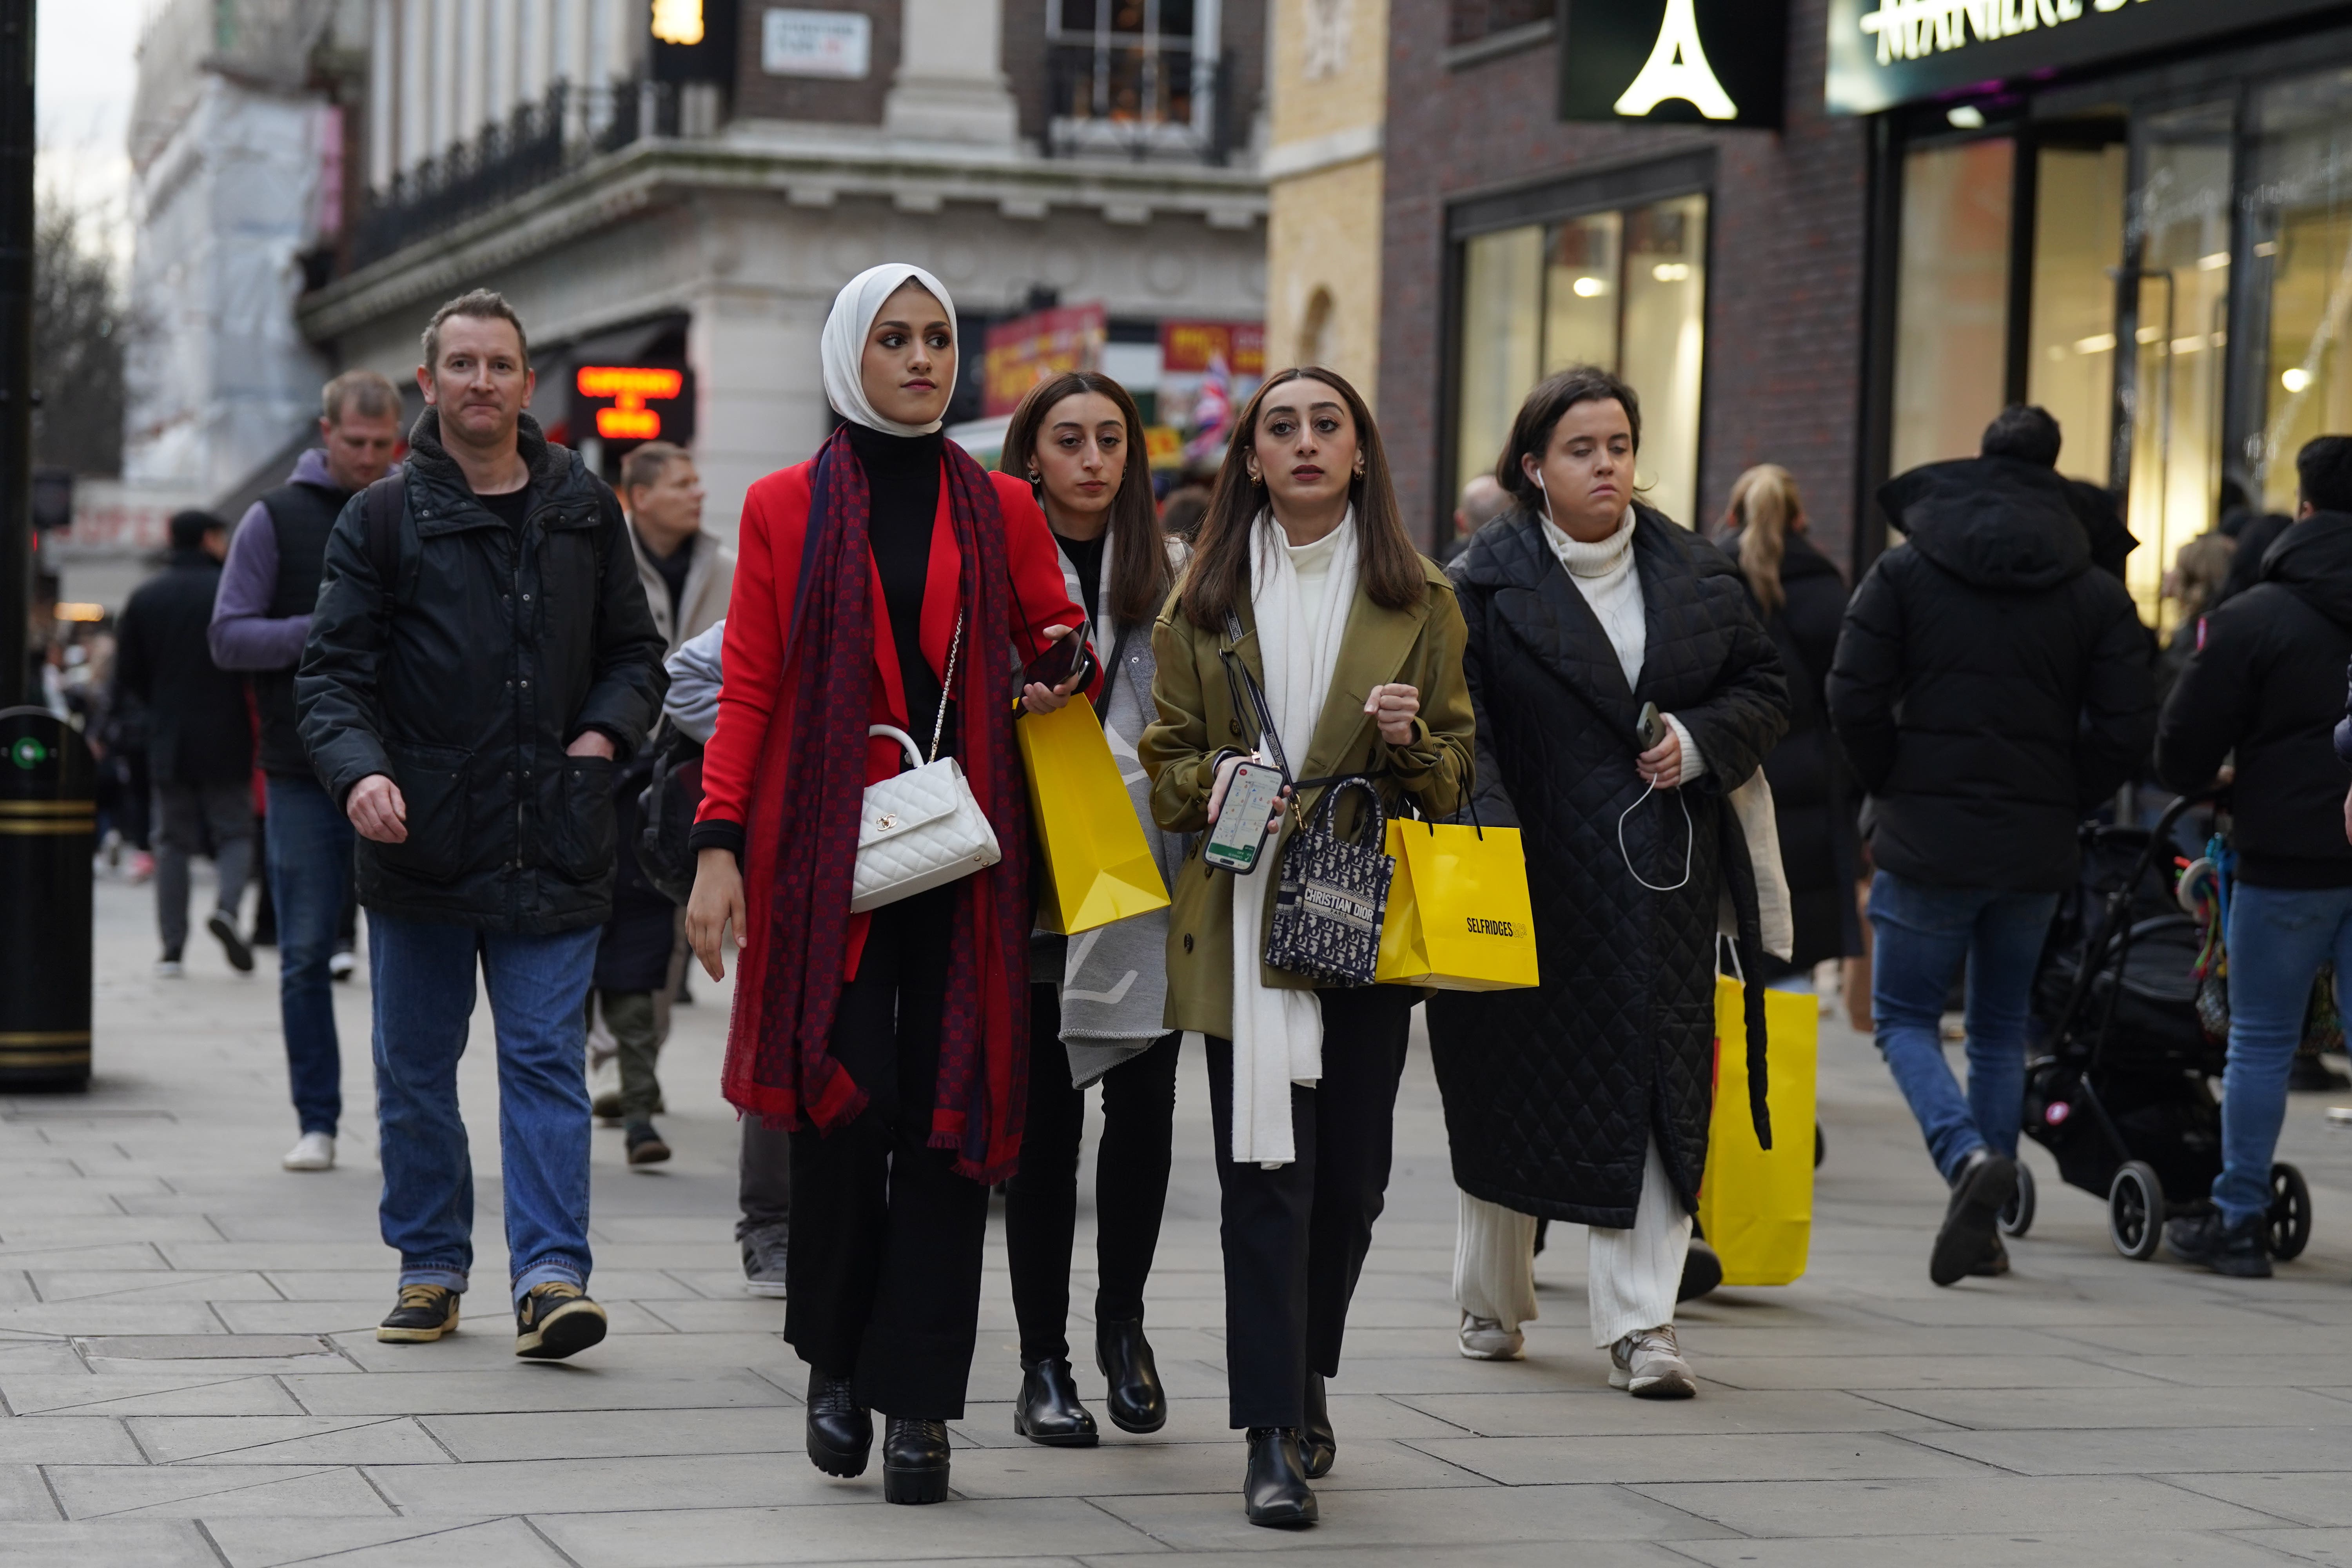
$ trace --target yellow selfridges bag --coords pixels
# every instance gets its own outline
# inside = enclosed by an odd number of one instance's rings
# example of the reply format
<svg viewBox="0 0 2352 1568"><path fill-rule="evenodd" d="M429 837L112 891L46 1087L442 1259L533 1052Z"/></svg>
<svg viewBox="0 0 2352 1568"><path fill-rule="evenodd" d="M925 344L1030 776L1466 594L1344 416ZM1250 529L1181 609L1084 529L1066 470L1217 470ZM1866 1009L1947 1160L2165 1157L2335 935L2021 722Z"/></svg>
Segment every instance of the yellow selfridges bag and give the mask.
<svg viewBox="0 0 2352 1568"><path fill-rule="evenodd" d="M1170 896L1143 833L1127 786L1092 705L1081 698L1049 714L1022 712L1014 726L1024 764L1034 835L1047 871L1038 893L1037 924L1044 931L1072 935L1170 905Z"/></svg>
<svg viewBox="0 0 2352 1568"><path fill-rule="evenodd" d="M1448 990L1480 991L1530 987L1538 984L1537 953L1520 832L1515 829L1466 826L1391 817L1386 827L1384 848L1397 862L1384 918L1375 981Z"/></svg>
<svg viewBox="0 0 2352 1568"><path fill-rule="evenodd" d="M1812 994L1767 990L1764 994L1768 1045L1767 1100L1775 1148L1761 1149L1751 1114L1747 1062L1744 993L1738 980L1719 975L1716 998L1717 1076L1713 1116L1697 1216L1706 1241L1721 1259L1726 1285L1784 1285L1800 1278L1808 1268L1815 1140L1803 1135L1814 1128L1819 1004Z"/></svg>

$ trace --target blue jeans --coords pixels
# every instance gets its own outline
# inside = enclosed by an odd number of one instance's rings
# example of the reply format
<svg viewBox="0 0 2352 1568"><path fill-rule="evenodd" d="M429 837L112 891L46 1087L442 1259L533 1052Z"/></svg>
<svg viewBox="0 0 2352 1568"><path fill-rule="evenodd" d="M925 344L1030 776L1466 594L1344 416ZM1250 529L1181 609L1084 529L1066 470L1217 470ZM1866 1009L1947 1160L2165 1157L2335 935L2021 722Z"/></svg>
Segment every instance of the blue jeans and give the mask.
<svg viewBox="0 0 2352 1568"><path fill-rule="evenodd" d="M330 965L336 943L340 914L352 884L354 832L344 813L313 778L273 775L268 776L267 875L278 921L281 1017L293 1103L303 1132L336 1133L341 1108L340 1054Z"/></svg>
<svg viewBox="0 0 2352 1568"><path fill-rule="evenodd" d="M590 1205L591 1106L584 1078L585 1002L601 927L548 935L513 935L370 911L370 956L375 1011L373 1045L383 1184L380 1207L382 1238L402 1254L401 1281L466 1290L472 1257L473 1192L467 1140L457 1100L456 1068L466 1046L478 962L489 995L498 1058L503 1201L513 1297L551 1280L585 1286L593 1264L586 1234Z"/></svg>
<svg viewBox="0 0 2352 1568"><path fill-rule="evenodd" d="M1877 1044L1925 1136L1931 1156L1948 1183L1978 1148L2015 1155L2022 1110L2026 1030L2032 978L2059 895L1937 886L1910 881L1881 869L1873 879L1868 911L1874 934L1872 1001ZM1945 1060L1940 1027L1950 983L1965 962L1968 1082L1965 1097Z"/></svg>
<svg viewBox="0 0 2352 1568"><path fill-rule="evenodd" d="M2268 1209L2271 1199L2271 1166L2285 1108L2289 1071L2302 1037L2308 1005L2320 964L2334 960L2339 988L2352 973L2352 889L2284 889L2239 885L2232 890L2227 931L2231 1020L2221 1109L2223 1169L2210 1190L2224 1220L2234 1226Z"/></svg>

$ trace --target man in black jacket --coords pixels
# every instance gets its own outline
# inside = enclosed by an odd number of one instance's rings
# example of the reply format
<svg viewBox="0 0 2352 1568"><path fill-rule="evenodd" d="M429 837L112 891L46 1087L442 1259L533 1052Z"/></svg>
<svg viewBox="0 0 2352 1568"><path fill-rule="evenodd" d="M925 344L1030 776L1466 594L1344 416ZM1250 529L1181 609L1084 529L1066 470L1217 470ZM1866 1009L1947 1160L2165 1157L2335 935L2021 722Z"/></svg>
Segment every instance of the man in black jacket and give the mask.
<svg viewBox="0 0 2352 1568"><path fill-rule="evenodd" d="M304 451L287 483L256 500L230 542L207 639L213 658L225 669L248 671L260 723L260 764L267 780L266 874L278 921L281 1022L299 1135L281 1163L289 1171L331 1169L341 1111L341 1063L331 991L338 931L352 882L353 832L340 806L320 785L299 732L293 686L318 595L329 534L351 497L388 471L399 435L399 396L386 377L355 369L338 375L322 389L321 446Z"/></svg>
<svg viewBox="0 0 2352 1568"><path fill-rule="evenodd" d="M2352 973L2352 845L2347 842L2347 770L2331 744L2335 721L2345 712L2341 672L2352 658L2352 437L2325 436L2305 444L2296 458L2301 494L2298 518L2265 552L2255 584L2203 616L2195 651L2164 708L2155 752L2158 779L2180 792L2207 788L2235 752L2230 788L2236 873L2228 902L2230 1033L2222 1105L2223 1170L2211 1187L2212 1208L2169 1223L2166 1238L2180 1257L2236 1277L2267 1277L2272 1157L2284 1112L2288 1079L2320 966L2333 960L2339 984Z"/></svg>
<svg viewBox="0 0 2352 1568"><path fill-rule="evenodd" d="M2093 565L2093 546L2064 480L2043 462L1998 455L1927 465L1889 482L1879 500L1907 538L1878 561L1853 596L1836 650L1827 692L1833 729L1873 802L1874 1015L1878 1043L1953 1194L1929 1263L1936 1284L2007 1268L1993 1222L2013 1191L2023 1087L2025 1027L2032 976L2058 896L2077 876L2077 822L2140 765L2154 731L2147 638L2123 584ZM1939 1031L1945 997L1966 963L1969 1083L1965 1098L1944 1060Z"/></svg>
<svg viewBox="0 0 2352 1568"><path fill-rule="evenodd" d="M238 910L250 869L254 819L251 781L252 731L242 679L215 665L205 637L219 583L227 531L220 518L192 510L171 518L171 563L132 595L119 622L116 692L146 710L154 805L157 911L163 952L155 971L167 978L182 974L188 919L190 859L210 845L218 878L216 906L206 924L237 971L253 970L253 955L238 927Z"/></svg>
<svg viewBox="0 0 2352 1568"><path fill-rule="evenodd" d="M296 690L301 736L321 783L358 830L358 894L369 911L384 1240L403 1254L399 1302L377 1332L387 1342L434 1341L455 1327L471 1262L471 1168L455 1088L479 964L489 994L498 1048L505 1215L520 1356L560 1359L602 1340L606 1318L587 1295L591 1110L584 1080L584 1002L600 928L610 913L617 847L612 795L614 759L643 744L666 688L662 652L614 496L573 453L550 444L524 410L533 384L522 326L502 297L478 289L442 307L425 331L418 380L428 406L413 429L405 470L354 497L334 526Z"/></svg>

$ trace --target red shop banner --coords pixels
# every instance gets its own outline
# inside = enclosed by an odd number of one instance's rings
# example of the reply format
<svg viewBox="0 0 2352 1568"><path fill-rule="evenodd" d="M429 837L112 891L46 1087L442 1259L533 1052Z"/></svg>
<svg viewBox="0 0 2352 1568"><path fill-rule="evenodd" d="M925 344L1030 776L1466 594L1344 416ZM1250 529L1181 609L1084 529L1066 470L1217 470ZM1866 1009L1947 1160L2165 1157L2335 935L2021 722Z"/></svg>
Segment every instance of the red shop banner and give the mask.
<svg viewBox="0 0 2352 1568"><path fill-rule="evenodd" d="M1107 314L1103 304L1097 302L1047 310L990 326L984 338L983 416L991 417L1011 414L1032 386L1066 371L1099 369L1102 347L1107 339Z"/></svg>
<svg viewBox="0 0 2352 1568"><path fill-rule="evenodd" d="M1221 358L1229 374L1238 377L1263 378L1265 369L1265 331L1262 321L1167 321L1160 323L1160 337L1163 374L1195 374L1209 371L1213 361Z"/></svg>

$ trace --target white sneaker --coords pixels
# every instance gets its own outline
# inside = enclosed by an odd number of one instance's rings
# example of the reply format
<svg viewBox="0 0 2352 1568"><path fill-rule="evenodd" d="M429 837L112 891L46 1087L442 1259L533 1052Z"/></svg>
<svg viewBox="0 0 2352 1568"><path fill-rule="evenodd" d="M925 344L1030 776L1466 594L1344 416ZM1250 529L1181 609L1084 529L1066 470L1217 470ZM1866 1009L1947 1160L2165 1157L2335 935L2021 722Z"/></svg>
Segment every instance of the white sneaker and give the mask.
<svg viewBox="0 0 2352 1568"><path fill-rule="evenodd" d="M174 958L158 959L152 970L156 978L177 979L184 976L184 966L182 960Z"/></svg>
<svg viewBox="0 0 2352 1568"><path fill-rule="evenodd" d="M355 971L356 962L354 953L348 950L338 950L331 954L329 963L331 979L337 981L347 981Z"/></svg>
<svg viewBox="0 0 2352 1568"><path fill-rule="evenodd" d="M1458 1332L1458 1351L1465 1358L1487 1361L1514 1361L1522 1359L1524 1352L1523 1332L1515 1328L1507 1329L1496 1320L1477 1317L1464 1311Z"/></svg>
<svg viewBox="0 0 2352 1568"><path fill-rule="evenodd" d="M1627 1391L1637 1397L1663 1399L1693 1397L1696 1391L1695 1373L1680 1355L1674 1329L1669 1325L1628 1333L1611 1346L1611 1387Z"/></svg>
<svg viewBox="0 0 2352 1568"><path fill-rule="evenodd" d="M282 1159L283 1168L289 1171L326 1171L334 1167L334 1138L329 1134L314 1131L303 1133L296 1144Z"/></svg>
<svg viewBox="0 0 2352 1568"><path fill-rule="evenodd" d="M618 1121L622 1111L622 1092L617 1054L592 1063L589 1069L588 1081L593 1114L603 1121Z"/></svg>

